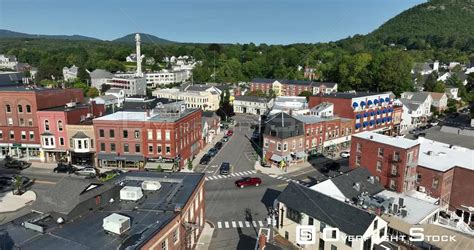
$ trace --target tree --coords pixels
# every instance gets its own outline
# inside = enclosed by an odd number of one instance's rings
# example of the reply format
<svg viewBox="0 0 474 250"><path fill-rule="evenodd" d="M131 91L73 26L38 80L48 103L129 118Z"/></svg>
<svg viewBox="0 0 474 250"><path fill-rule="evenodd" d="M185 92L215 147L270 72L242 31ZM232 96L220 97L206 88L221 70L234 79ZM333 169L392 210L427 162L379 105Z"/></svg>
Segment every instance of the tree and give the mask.
<svg viewBox="0 0 474 250"><path fill-rule="evenodd" d="M192 160L190 158L187 163L188 170L192 170L193 168Z"/></svg>
<svg viewBox="0 0 474 250"><path fill-rule="evenodd" d="M52 88L57 88L59 87L59 83L55 81L47 79L44 79L40 81L39 84L41 87Z"/></svg>
<svg viewBox="0 0 474 250"><path fill-rule="evenodd" d="M89 97L93 98L99 96L99 94L100 94L98 89L94 87L90 87L92 88L89 88L86 94L87 97Z"/></svg>
<svg viewBox="0 0 474 250"><path fill-rule="evenodd" d="M391 91L397 95L399 95L403 92L412 90L413 86L411 72L413 65L413 59L409 54L403 51L389 51L380 53L371 65L371 70L373 75L372 82L372 90L377 92L382 91Z"/></svg>
<svg viewBox="0 0 474 250"><path fill-rule="evenodd" d="M444 93L446 88L444 83L442 81L438 81L435 86L431 91L434 92L440 93Z"/></svg>
<svg viewBox="0 0 474 250"><path fill-rule="evenodd" d="M313 93L309 91L303 91L297 96L302 96L306 97L306 98L309 102L309 97L313 95Z"/></svg>
<svg viewBox="0 0 474 250"><path fill-rule="evenodd" d="M79 67L78 72L77 79L83 82L90 83L90 77L89 73L87 73L86 69L83 67Z"/></svg>
<svg viewBox="0 0 474 250"><path fill-rule="evenodd" d="M13 194L20 195L23 193L24 186L23 183L23 178L20 176L15 176L14 179L14 187Z"/></svg>
<svg viewBox="0 0 474 250"><path fill-rule="evenodd" d="M110 85L106 84L102 84L101 87L101 91L100 89L101 94L105 94L105 92L107 92L111 87Z"/></svg>
<svg viewBox="0 0 474 250"><path fill-rule="evenodd" d="M425 81L424 86L425 91L427 91L431 92L436 87L437 83L438 74L435 72L431 72L433 73L429 74ZM418 77L421 78L422 78L422 76Z"/></svg>
<svg viewBox="0 0 474 250"><path fill-rule="evenodd" d="M83 90L84 96L87 96L87 94L89 90L89 86L85 83L78 81L77 81L72 84L72 88L78 88Z"/></svg>

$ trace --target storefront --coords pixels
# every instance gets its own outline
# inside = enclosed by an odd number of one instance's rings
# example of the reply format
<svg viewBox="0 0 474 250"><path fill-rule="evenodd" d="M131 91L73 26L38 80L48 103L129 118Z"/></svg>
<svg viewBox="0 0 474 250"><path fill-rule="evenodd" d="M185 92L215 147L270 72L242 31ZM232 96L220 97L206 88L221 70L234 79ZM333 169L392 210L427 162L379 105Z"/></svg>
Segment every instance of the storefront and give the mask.
<svg viewBox="0 0 474 250"><path fill-rule="evenodd" d="M105 153L100 153L97 155L98 161L98 167L105 168L116 168L137 169L143 169L145 164L145 159L143 155L121 155Z"/></svg>
<svg viewBox="0 0 474 250"><path fill-rule="evenodd" d="M155 170L160 170L166 172L176 172L180 170L180 158L179 156L175 158L166 158L162 157L154 158L147 158L147 162L145 167L146 169Z"/></svg>
<svg viewBox="0 0 474 250"><path fill-rule="evenodd" d="M40 156L41 148L39 144L27 144L7 143L0 143L0 158L4 158L8 155L12 157L21 159L29 161L31 160L35 161L40 160Z"/></svg>
<svg viewBox="0 0 474 250"><path fill-rule="evenodd" d="M94 153L81 153L71 152L71 160L72 164L81 165L86 165L93 166L94 164Z"/></svg>
<svg viewBox="0 0 474 250"><path fill-rule="evenodd" d="M47 150L49 151L44 151L42 157L40 153L40 155L43 162L55 163L56 162L68 162L68 156L66 151L58 150Z"/></svg>

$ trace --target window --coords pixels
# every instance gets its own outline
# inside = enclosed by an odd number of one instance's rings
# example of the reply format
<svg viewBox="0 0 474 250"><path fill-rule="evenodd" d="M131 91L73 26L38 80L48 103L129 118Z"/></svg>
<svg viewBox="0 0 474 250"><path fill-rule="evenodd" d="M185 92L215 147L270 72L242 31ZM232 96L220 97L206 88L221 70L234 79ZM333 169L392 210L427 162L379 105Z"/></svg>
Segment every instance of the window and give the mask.
<svg viewBox="0 0 474 250"><path fill-rule="evenodd" d="M161 249L163 250L167 250L168 248L168 242L166 238L161 244Z"/></svg>
<svg viewBox="0 0 474 250"><path fill-rule="evenodd" d="M77 140L77 147L78 149L82 149L82 140Z"/></svg>
<svg viewBox="0 0 474 250"><path fill-rule="evenodd" d="M31 131L29 133L29 138L30 140L34 140L34 133L35 132Z"/></svg>
<svg viewBox="0 0 474 250"><path fill-rule="evenodd" d="M380 183L380 177L379 176L375 176L375 180Z"/></svg>
<svg viewBox="0 0 474 250"><path fill-rule="evenodd" d="M168 141L170 140L170 130L166 130L165 133L165 140Z"/></svg>
<svg viewBox="0 0 474 250"><path fill-rule="evenodd" d="M157 145L157 153L160 154L162 153L162 146L161 145Z"/></svg>
<svg viewBox="0 0 474 250"><path fill-rule="evenodd" d="M331 244L331 250L337 250L337 247Z"/></svg>
<svg viewBox="0 0 474 250"><path fill-rule="evenodd" d="M113 129L111 129L110 128L109 133L110 138L114 138L115 137L115 133Z"/></svg>
<svg viewBox="0 0 474 250"><path fill-rule="evenodd" d="M279 141L277 144L277 151L281 151L281 144Z"/></svg>
<svg viewBox="0 0 474 250"><path fill-rule="evenodd" d="M14 133L14 131L10 131L10 139L14 139L15 138Z"/></svg>
<svg viewBox="0 0 474 250"><path fill-rule="evenodd" d="M32 119L28 119L28 126L32 127L33 125L33 120Z"/></svg>
<svg viewBox="0 0 474 250"><path fill-rule="evenodd" d="M361 145L362 144L358 143L356 145L356 150L357 152L361 152Z"/></svg>
<svg viewBox="0 0 474 250"><path fill-rule="evenodd" d="M382 170L382 162L381 161L377 161L376 164L376 170L379 172L383 171Z"/></svg>
<svg viewBox="0 0 474 250"><path fill-rule="evenodd" d="M439 179L435 177L434 179L433 177L432 184L432 188L438 188Z"/></svg>
<svg viewBox="0 0 474 250"><path fill-rule="evenodd" d="M20 118L19 120L19 124L20 126L24 126L25 124L25 122L23 118Z"/></svg>
<svg viewBox="0 0 474 250"><path fill-rule="evenodd" d="M8 118L8 124L9 126L13 126L13 119L12 118Z"/></svg>
<svg viewBox="0 0 474 250"><path fill-rule="evenodd" d="M161 131L159 128L157 131L156 129L156 139L158 140L162 140L162 136Z"/></svg>
<svg viewBox="0 0 474 250"><path fill-rule="evenodd" d="M11 107L8 103L6 106L6 111L7 113L11 113Z"/></svg>
<svg viewBox="0 0 474 250"><path fill-rule="evenodd" d="M397 175L397 166L393 164L391 166L391 174L393 175Z"/></svg>
<svg viewBox="0 0 474 250"><path fill-rule="evenodd" d="M323 222L320 222L320 232L324 232L323 231L326 226L327 225Z"/></svg>
<svg viewBox="0 0 474 250"><path fill-rule="evenodd" d="M153 130L149 129L148 129L147 133L148 137L148 140L153 140Z"/></svg>
<svg viewBox="0 0 474 250"><path fill-rule="evenodd" d="M373 229L376 230L378 225L378 220L374 220Z"/></svg>
<svg viewBox="0 0 474 250"><path fill-rule="evenodd" d="M3 131L0 130L0 139L3 139Z"/></svg>
<svg viewBox="0 0 474 250"><path fill-rule="evenodd" d="M267 148L268 148L269 144L269 143L268 139L265 139L264 142L264 147Z"/></svg>
<svg viewBox="0 0 474 250"><path fill-rule="evenodd" d="M400 158L400 152L396 151L398 152L394 152L393 160L396 162L398 162Z"/></svg>
<svg viewBox="0 0 474 250"><path fill-rule="evenodd" d="M288 150L288 145L289 144L285 143L283 145L283 150L286 151Z"/></svg>
<svg viewBox="0 0 474 250"><path fill-rule="evenodd" d="M22 105L18 105L18 113L23 113L23 109Z"/></svg>
<svg viewBox="0 0 474 250"><path fill-rule="evenodd" d="M60 119L58 122L58 129L59 131L63 131L63 123Z"/></svg>
<svg viewBox="0 0 474 250"><path fill-rule="evenodd" d="M134 133L134 137L135 139L139 139L140 137L140 131L139 130L135 130Z"/></svg>
<svg viewBox="0 0 474 250"><path fill-rule="evenodd" d="M123 138L128 138L128 130L123 130Z"/></svg>
<svg viewBox="0 0 474 250"><path fill-rule="evenodd" d="M128 153L129 151L129 144L125 143L124 146L124 152Z"/></svg>
<svg viewBox="0 0 474 250"><path fill-rule="evenodd" d="M138 153L141 151L140 148L140 144L135 144L135 152Z"/></svg>
<svg viewBox="0 0 474 250"><path fill-rule="evenodd" d="M94 141L92 138L90 141L91 145L90 143L90 148L94 148Z"/></svg>
<svg viewBox="0 0 474 250"><path fill-rule="evenodd" d="M378 148L378 155L379 157L383 157L384 153L384 148Z"/></svg>
<svg viewBox="0 0 474 250"><path fill-rule="evenodd" d="M176 244L179 240L179 226L177 229L173 231L173 243Z"/></svg>
<svg viewBox="0 0 474 250"><path fill-rule="evenodd" d="M312 217L308 217L308 225L314 225L314 219Z"/></svg>
<svg viewBox="0 0 474 250"><path fill-rule="evenodd" d="M153 145L148 145L148 151L149 153L153 153Z"/></svg>
<svg viewBox="0 0 474 250"><path fill-rule="evenodd" d="M379 232L379 237L381 237L385 236L385 229L383 228L381 228Z"/></svg>
<svg viewBox="0 0 474 250"><path fill-rule="evenodd" d="M287 206L286 217L289 219L297 223L300 223L301 219L301 213L299 213L299 212L288 207Z"/></svg>
<svg viewBox="0 0 474 250"><path fill-rule="evenodd" d="M170 154L171 150L170 146L168 145L166 145L165 149L165 153L168 154Z"/></svg>
<svg viewBox="0 0 474 250"><path fill-rule="evenodd" d="M356 166L361 166L361 157L362 156L358 155L356 157Z"/></svg>
<svg viewBox="0 0 474 250"><path fill-rule="evenodd" d="M21 138L22 140L26 140L26 132L25 131L21 131Z"/></svg>
<svg viewBox="0 0 474 250"><path fill-rule="evenodd" d="M105 143L101 143L100 146L100 150L102 151L106 151L106 148Z"/></svg>
<svg viewBox="0 0 474 250"><path fill-rule="evenodd" d="M345 244L350 247L352 247L352 239L350 237L346 237L346 239Z"/></svg>
<svg viewBox="0 0 474 250"><path fill-rule="evenodd" d="M105 137L105 133L103 129L100 129L99 132L99 137Z"/></svg>
<svg viewBox="0 0 474 250"><path fill-rule="evenodd" d="M31 106L30 105L26 105L26 111L27 113L31 113Z"/></svg>
<svg viewBox="0 0 474 250"><path fill-rule="evenodd" d="M116 144L115 143L111 143L110 146L110 148L111 152L115 152L116 150Z"/></svg>
<svg viewBox="0 0 474 250"><path fill-rule="evenodd" d="M44 122L45 130L48 131L50 130L50 127L49 120L45 120Z"/></svg>
<svg viewBox="0 0 474 250"><path fill-rule="evenodd" d="M62 137L60 137L59 140L61 146L64 146L65 144L64 138Z"/></svg>
<svg viewBox="0 0 474 250"><path fill-rule="evenodd" d="M392 188L393 190L396 189L396 184L395 180L390 180L389 186L391 190Z"/></svg>
<svg viewBox="0 0 474 250"><path fill-rule="evenodd" d="M88 147L88 141L86 140L84 140L84 148L87 149Z"/></svg>

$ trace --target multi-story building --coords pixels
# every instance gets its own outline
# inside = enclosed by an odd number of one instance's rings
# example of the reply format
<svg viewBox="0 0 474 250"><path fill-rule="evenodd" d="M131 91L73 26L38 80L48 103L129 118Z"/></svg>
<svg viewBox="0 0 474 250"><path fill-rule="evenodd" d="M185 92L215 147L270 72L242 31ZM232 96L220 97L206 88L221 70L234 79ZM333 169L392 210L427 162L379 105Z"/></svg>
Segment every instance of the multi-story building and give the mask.
<svg viewBox="0 0 474 250"><path fill-rule="evenodd" d="M292 116L286 113L282 112L268 118L265 124L263 139L263 156L272 163L279 164L291 164L305 161L308 154L325 153L334 153L348 147L351 139L353 120L336 117L320 118L312 116L306 116L300 115Z"/></svg>
<svg viewBox="0 0 474 250"><path fill-rule="evenodd" d="M394 115L397 111L396 109L401 109L401 107L394 104L389 93L351 92L353 93L336 93L325 95L317 95L309 97L309 107L312 108L324 102L334 103L334 114L341 117L355 120L354 129L354 133L365 131L375 131L387 133L391 133L398 130L399 124L395 124Z"/></svg>
<svg viewBox="0 0 474 250"><path fill-rule="evenodd" d="M312 242L308 242L303 249L356 249L360 250L367 249L377 249L375 246L380 244L387 240L387 222L379 216L347 203L295 183L290 183L277 198L278 203L277 207L278 213L278 233L295 245L303 238L297 238L298 231L298 227L305 226L305 232L311 235Z"/></svg>
<svg viewBox="0 0 474 250"><path fill-rule="evenodd" d="M306 115L310 113L307 100L306 97L300 96L279 96L274 99L273 104L269 113L271 115L283 112L290 114L295 114Z"/></svg>
<svg viewBox="0 0 474 250"><path fill-rule="evenodd" d="M64 67L62 71L63 73L63 79L66 81L72 81L76 79L78 75L79 68L76 66L74 65L70 67Z"/></svg>
<svg viewBox="0 0 474 250"><path fill-rule="evenodd" d="M176 170L182 167L198 153L202 146L201 144L202 122L202 111L198 109L165 108L142 111L121 111L95 119L93 121L95 132L98 167L115 168L143 169L146 165L147 168L155 168L159 166L165 170Z"/></svg>
<svg viewBox="0 0 474 250"><path fill-rule="evenodd" d="M305 91L315 94L324 93L328 94L329 93L337 92L337 83L325 82L316 82L304 80L298 80L276 79L268 79L256 78L252 80L250 90L253 92L259 90L266 94L270 93L270 89L276 96L297 96Z"/></svg>
<svg viewBox="0 0 474 250"><path fill-rule="evenodd" d="M432 107L434 107L437 111L441 112L447 109L447 102L448 98L446 93L429 92L432 99Z"/></svg>
<svg viewBox="0 0 474 250"><path fill-rule="evenodd" d="M114 75L111 73L105 70L101 69L95 69L94 71L90 72L89 73L91 80L91 87L94 87L98 89L99 90L101 90L102 86L102 85L106 84L108 80L112 79Z"/></svg>
<svg viewBox="0 0 474 250"><path fill-rule="evenodd" d="M187 90L183 92L179 89L158 89L153 91L153 95L162 98L181 100L184 100L188 108L200 108L203 110L208 111L206 110L213 111L219 109L220 95L217 91L210 91L206 90L198 91Z"/></svg>
<svg viewBox="0 0 474 250"><path fill-rule="evenodd" d="M90 104L78 104L75 102L69 102L64 105L42 109L36 112L40 137L42 152L39 159L43 162L49 162L70 161L70 153L69 149L72 145L68 138L66 125L73 124L79 124L83 122L87 119L91 119L103 115L105 111L104 105L96 105L94 102Z"/></svg>
<svg viewBox="0 0 474 250"><path fill-rule="evenodd" d="M91 119L87 119L77 124L66 124L66 131L69 155L68 153L68 162L77 165L83 165L94 166L95 164L96 143L95 134L94 128Z"/></svg>
<svg viewBox="0 0 474 250"><path fill-rule="evenodd" d="M149 87L155 88L158 86L176 83L182 83L189 79L189 75L190 76L186 70L164 70L166 69L156 72L149 72L145 73L146 80L148 88Z"/></svg>
<svg viewBox="0 0 474 250"><path fill-rule="evenodd" d="M52 89L21 87L5 87L0 89L0 157L5 157L7 154L13 157L24 158L31 160L39 160L42 150L40 139L40 124L37 118L37 111L39 110L66 105L66 103L73 101L82 102L84 97L81 89Z"/></svg>
<svg viewBox="0 0 474 250"><path fill-rule="evenodd" d="M202 127L203 131L202 133L203 141L203 145L207 144L213 141L220 132L220 125L221 119L215 112L209 111L204 111L202 114Z"/></svg>
<svg viewBox="0 0 474 250"><path fill-rule="evenodd" d="M97 249L105 248L112 249L167 249L171 250L196 249L206 221L205 212L205 201L204 174L198 173L171 173L141 172L135 171L122 174L109 181L98 183L97 181L70 177L64 177L43 195L44 199L35 203L30 214L18 219L18 223L10 223L0 226L0 230L8 236L7 244L23 249L66 249L70 248Z"/></svg>
<svg viewBox="0 0 474 250"><path fill-rule="evenodd" d="M17 56L9 55L0 54L0 68L16 69L16 67L18 64L19 63L16 57Z"/></svg>
<svg viewBox="0 0 474 250"><path fill-rule="evenodd" d="M110 79L106 79L104 84L111 86L111 88L117 88L122 89L124 90L126 95L146 95L146 87L147 85L145 77L139 76L137 76L133 74L129 74L127 75L116 75L112 78Z"/></svg>
<svg viewBox="0 0 474 250"><path fill-rule="evenodd" d="M273 105L273 99L268 99L263 97L251 96L235 96L233 103L234 111L236 113L250 114L259 115L265 114Z"/></svg>
<svg viewBox="0 0 474 250"><path fill-rule="evenodd" d="M416 167L418 163L420 151L419 143L417 141L404 138L397 138L367 131L352 135L351 148L351 153L348 165L352 168L362 167L367 168L377 181L381 183L384 187L397 192L405 192L415 189L416 173Z"/></svg>

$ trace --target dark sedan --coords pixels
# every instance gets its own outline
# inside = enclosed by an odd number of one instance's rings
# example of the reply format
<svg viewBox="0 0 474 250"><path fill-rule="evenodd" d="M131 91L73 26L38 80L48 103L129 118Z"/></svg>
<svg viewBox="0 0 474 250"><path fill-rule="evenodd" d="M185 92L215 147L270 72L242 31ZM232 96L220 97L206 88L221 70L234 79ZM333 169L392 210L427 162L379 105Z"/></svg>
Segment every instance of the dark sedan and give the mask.
<svg viewBox="0 0 474 250"><path fill-rule="evenodd" d="M200 163L201 165L205 165L209 164L210 160L211 160L211 156L207 154L206 154L201 158Z"/></svg>
<svg viewBox="0 0 474 250"><path fill-rule="evenodd" d="M79 169L75 167L72 164L58 163L57 167L53 169L53 172L58 173L66 173L70 174L75 172Z"/></svg>
<svg viewBox="0 0 474 250"><path fill-rule="evenodd" d="M11 160L10 160L5 163L5 167L8 168L12 168L21 170L29 167L30 165L31 167L31 163L24 161L13 159Z"/></svg>

